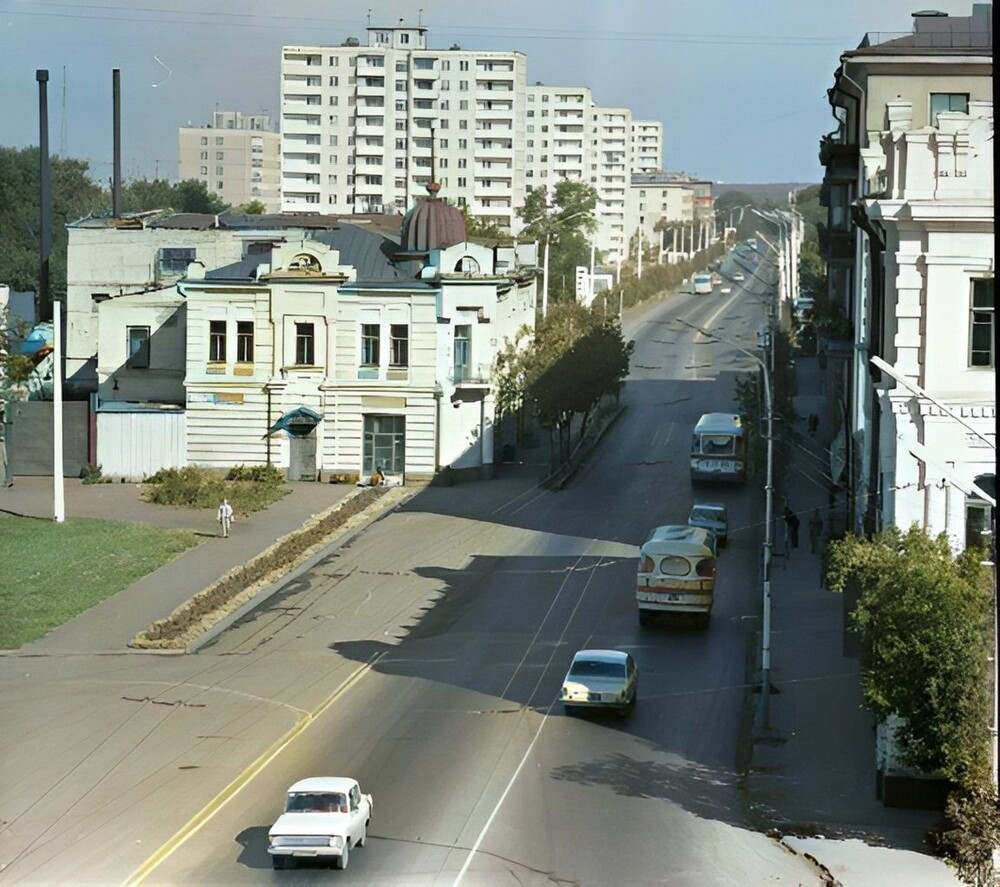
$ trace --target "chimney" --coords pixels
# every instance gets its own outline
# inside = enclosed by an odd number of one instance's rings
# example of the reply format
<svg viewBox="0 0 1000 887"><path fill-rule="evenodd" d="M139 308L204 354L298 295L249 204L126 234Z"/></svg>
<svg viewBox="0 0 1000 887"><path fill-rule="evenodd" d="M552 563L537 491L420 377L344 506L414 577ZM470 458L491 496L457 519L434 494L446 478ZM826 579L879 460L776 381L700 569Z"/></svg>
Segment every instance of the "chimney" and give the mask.
<svg viewBox="0 0 1000 887"><path fill-rule="evenodd" d="M113 72L113 170L112 193L112 209L113 217L118 218L121 213L121 141L120 118L120 69L115 68Z"/></svg>

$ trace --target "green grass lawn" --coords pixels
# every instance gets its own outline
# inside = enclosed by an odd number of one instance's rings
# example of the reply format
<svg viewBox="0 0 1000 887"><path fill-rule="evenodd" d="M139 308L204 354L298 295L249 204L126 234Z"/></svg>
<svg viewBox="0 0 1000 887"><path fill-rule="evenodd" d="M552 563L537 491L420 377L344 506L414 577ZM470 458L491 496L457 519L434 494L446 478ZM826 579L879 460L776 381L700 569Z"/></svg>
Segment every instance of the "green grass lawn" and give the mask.
<svg viewBox="0 0 1000 887"><path fill-rule="evenodd" d="M63 523L0 513L0 649L15 649L38 638L99 602L123 589L197 543L197 536L191 531L159 529L141 524L81 518L69 519Z"/></svg>

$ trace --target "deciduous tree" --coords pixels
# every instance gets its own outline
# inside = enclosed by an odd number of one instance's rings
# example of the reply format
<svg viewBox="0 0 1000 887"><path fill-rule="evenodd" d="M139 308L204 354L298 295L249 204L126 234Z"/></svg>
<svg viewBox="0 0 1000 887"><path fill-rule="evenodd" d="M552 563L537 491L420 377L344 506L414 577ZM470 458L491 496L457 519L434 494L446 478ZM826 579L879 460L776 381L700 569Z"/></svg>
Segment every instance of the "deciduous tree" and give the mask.
<svg viewBox="0 0 1000 887"><path fill-rule="evenodd" d="M991 595L978 550L954 555L944 534L934 539L915 525L906 531L890 527L870 539L849 535L830 544L827 557L827 581L832 589L842 591L853 581L862 591L852 616L862 640L862 677L865 705L883 720L894 713L903 719L896 736L904 763L929 773L938 773L959 784L972 784L988 766L988 733L989 715L986 672Z"/></svg>

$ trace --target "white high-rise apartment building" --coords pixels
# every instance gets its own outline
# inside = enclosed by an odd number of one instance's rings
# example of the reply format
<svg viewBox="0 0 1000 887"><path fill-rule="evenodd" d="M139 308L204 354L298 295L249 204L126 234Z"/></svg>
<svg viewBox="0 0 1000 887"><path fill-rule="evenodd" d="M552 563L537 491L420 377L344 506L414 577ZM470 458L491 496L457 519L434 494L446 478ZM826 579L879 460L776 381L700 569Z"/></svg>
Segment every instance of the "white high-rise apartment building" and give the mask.
<svg viewBox="0 0 1000 887"><path fill-rule="evenodd" d="M597 190L598 200L595 215L599 226L594 237L597 248L604 252L620 252L628 246L625 230L625 200L631 173L631 111L621 108L602 108L594 104L590 89L583 87L554 87L537 84L527 87L525 174L528 187L554 187L559 180L582 181Z"/></svg>
<svg viewBox="0 0 1000 887"><path fill-rule="evenodd" d="M247 115L233 111L216 111L211 126L178 128L178 181L199 180L225 203L234 207L257 201L263 203L269 213L280 209L280 135L271 128L269 115Z"/></svg>
<svg viewBox="0 0 1000 887"><path fill-rule="evenodd" d="M633 120L631 136L632 140L633 173L657 173L663 169L663 127L661 122L655 121L643 121Z"/></svg>
<svg viewBox="0 0 1000 887"><path fill-rule="evenodd" d="M455 46L447 50L429 50L426 45L426 27L367 28L368 46L351 37L341 47L285 46L282 53L282 210L339 214L407 211L432 179L442 183L441 197L468 207L471 214L510 227L525 196L524 136L526 56L517 52L467 51Z"/></svg>

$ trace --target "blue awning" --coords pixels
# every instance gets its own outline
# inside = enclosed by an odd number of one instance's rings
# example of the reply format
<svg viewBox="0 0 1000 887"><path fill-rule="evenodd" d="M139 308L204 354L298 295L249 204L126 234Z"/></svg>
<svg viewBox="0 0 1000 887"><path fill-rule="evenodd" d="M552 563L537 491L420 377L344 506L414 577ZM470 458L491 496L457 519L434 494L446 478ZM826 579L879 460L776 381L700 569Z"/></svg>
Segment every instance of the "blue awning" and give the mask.
<svg viewBox="0 0 1000 887"><path fill-rule="evenodd" d="M267 436L283 430L294 437L307 437L322 419L321 415L313 410L303 406L285 413L269 428Z"/></svg>

